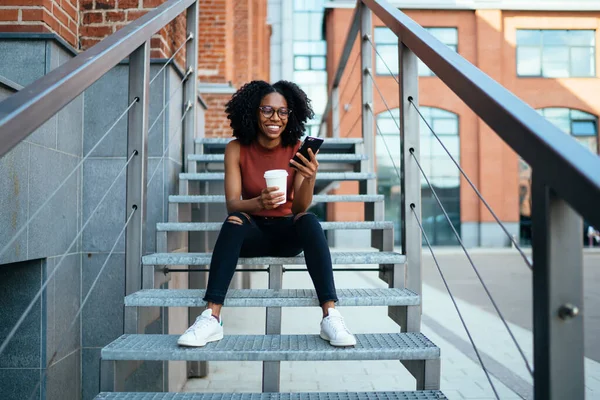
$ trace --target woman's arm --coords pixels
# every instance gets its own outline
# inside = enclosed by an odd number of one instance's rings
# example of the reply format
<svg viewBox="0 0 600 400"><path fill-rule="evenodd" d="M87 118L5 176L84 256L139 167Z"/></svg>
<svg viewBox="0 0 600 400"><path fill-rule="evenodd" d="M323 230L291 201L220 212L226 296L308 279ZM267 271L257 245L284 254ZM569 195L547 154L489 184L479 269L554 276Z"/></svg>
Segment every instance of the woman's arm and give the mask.
<svg viewBox="0 0 600 400"><path fill-rule="evenodd" d="M295 161L291 161L297 171L294 183L294 197L292 205L292 212L296 214L304 212L309 208L312 202L317 171L319 165L311 149L308 149L310 161L305 158L302 154L297 153L303 164L298 163Z"/></svg>
<svg viewBox="0 0 600 400"><path fill-rule="evenodd" d="M240 166L240 145L238 141L234 140L227 145L225 151L225 189L226 205L228 213L237 212L244 212L250 214L258 212L265 209L272 209L279 206L277 203L283 199L283 192L277 192L277 188L272 187L266 188L262 191L261 195L251 199L241 200L242 186L242 180Z"/></svg>

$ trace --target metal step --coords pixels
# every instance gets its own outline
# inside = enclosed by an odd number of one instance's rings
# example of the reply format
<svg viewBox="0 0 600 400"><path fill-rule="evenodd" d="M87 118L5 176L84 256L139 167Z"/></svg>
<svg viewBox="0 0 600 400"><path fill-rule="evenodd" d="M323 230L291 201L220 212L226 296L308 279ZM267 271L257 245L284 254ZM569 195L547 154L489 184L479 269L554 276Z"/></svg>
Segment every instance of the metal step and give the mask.
<svg viewBox="0 0 600 400"><path fill-rule="evenodd" d="M367 155L361 154L356 154L348 153L344 154L334 153L327 153L323 154L318 154L318 161L321 163L356 163L368 159ZM203 163L207 163L211 162L216 163L224 163L224 154L189 154L188 157L188 161Z"/></svg>
<svg viewBox="0 0 600 400"><path fill-rule="evenodd" d="M376 179L376 174L372 173L352 172L319 172L316 177L316 181L359 181ZM211 181L224 181L224 172L210 172L208 173L180 173L179 176L180 180Z"/></svg>
<svg viewBox="0 0 600 400"><path fill-rule="evenodd" d="M401 254L393 252L331 252L332 264L404 264L407 258ZM209 265L213 253L155 253L143 257L141 262L145 265ZM267 257L239 258L238 265L305 265L305 260L303 254L295 257Z"/></svg>
<svg viewBox="0 0 600 400"><path fill-rule="evenodd" d="M384 201L384 195L313 195L313 203L353 202L374 203L379 203ZM225 203L225 195L189 195L185 196L181 195L169 195L169 203Z"/></svg>
<svg viewBox="0 0 600 400"><path fill-rule="evenodd" d="M357 230L361 229L366 230L391 230L394 226L393 222L389 221L361 221L359 222L321 222L321 226L323 230ZM157 231L178 232L219 231L224 223L220 222L200 222L178 223L173 222L169 223L157 223L156 227Z"/></svg>
<svg viewBox="0 0 600 400"><path fill-rule="evenodd" d="M362 138L325 138L324 142L320 149L320 156L326 153L343 152L347 153L350 152L354 152L356 145L360 145L364 142ZM203 146L204 153L223 153L226 146L233 138L195 138L195 144Z"/></svg>
<svg viewBox="0 0 600 400"><path fill-rule="evenodd" d="M101 393L96 396L94 400L448 400L441 391L404 391L402 392L339 392L283 393L129 393L125 392L115 393Z"/></svg>
<svg viewBox="0 0 600 400"><path fill-rule="evenodd" d="M224 306L229 307L301 307L320 306L315 290L309 289L233 289L228 291ZM411 306L420 304L420 296L408 289L390 288L380 288L376 289L337 289L338 306ZM149 289L139 291L125 297L125 306L132 307L203 307L206 303L202 300L206 290L194 289Z"/></svg>
<svg viewBox="0 0 600 400"><path fill-rule="evenodd" d="M178 346L177 341L180 335L123 335L102 349L101 354L102 360L179 361L313 361L336 360L431 360L440 358L440 349L422 334L412 333L356 334L357 345L349 348L334 347L317 335L237 335L225 336L221 341L209 343L203 348L187 348Z"/></svg>

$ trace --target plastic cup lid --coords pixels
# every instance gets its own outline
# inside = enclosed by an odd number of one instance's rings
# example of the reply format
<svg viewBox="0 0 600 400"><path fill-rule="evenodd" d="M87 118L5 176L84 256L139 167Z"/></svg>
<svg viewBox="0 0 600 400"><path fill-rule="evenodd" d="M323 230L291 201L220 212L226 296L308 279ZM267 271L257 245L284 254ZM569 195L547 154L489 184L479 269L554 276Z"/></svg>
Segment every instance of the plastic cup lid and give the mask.
<svg viewBox="0 0 600 400"><path fill-rule="evenodd" d="M286 177L288 176L288 172L286 170L282 169L277 169L275 170L270 170L265 172L264 174L264 178L273 178Z"/></svg>

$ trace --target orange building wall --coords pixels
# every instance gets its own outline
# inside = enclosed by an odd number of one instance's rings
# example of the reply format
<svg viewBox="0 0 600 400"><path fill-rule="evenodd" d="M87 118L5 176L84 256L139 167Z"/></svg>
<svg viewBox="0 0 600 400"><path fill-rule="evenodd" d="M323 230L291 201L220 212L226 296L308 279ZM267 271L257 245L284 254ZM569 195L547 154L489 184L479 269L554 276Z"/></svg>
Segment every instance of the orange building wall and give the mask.
<svg viewBox="0 0 600 400"><path fill-rule="evenodd" d="M456 27L458 31L458 50L460 54L534 108L555 107L574 108L600 116L600 78L576 78L558 79L536 78L518 78L516 71L516 29L595 29L597 34L596 71L600 66L600 12L532 12L489 10L465 11L433 10L404 10L407 15L424 27ZM437 77L419 77L420 104L450 111L459 116L460 164L503 222L519 222L518 169L518 156ZM360 90L352 100L352 95L360 83L360 59L354 71L350 71L358 54L358 40L349 59L340 90L340 105L351 104L349 111L340 110L340 137L362 137L360 122L354 127L354 121L361 115ZM327 15L328 73L331 78L335 74L353 11L349 9L332 9ZM479 200L464 178L461 182L461 221L466 222L492 222L492 217ZM398 86L391 76L378 76L376 80L390 108L399 108ZM362 207L354 205L343 204L330 206L329 211L333 218L340 220L355 220L362 217ZM378 92L374 87L374 105L376 113L387 112ZM342 184L338 193L356 193L356 188ZM378 19L374 17L373 26L384 26Z"/></svg>

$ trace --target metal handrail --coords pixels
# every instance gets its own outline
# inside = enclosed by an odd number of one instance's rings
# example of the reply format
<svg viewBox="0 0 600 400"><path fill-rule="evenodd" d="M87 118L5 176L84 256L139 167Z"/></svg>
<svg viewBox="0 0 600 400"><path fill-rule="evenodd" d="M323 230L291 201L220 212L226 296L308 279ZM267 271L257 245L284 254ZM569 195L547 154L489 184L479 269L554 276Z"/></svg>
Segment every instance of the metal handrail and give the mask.
<svg viewBox="0 0 600 400"><path fill-rule="evenodd" d="M0 158L40 126L73 100L102 76L152 37L156 33L188 8L196 0L170 0L127 25L117 32L61 66L55 69L25 88L0 103Z"/></svg>
<svg viewBox="0 0 600 400"><path fill-rule="evenodd" d="M464 58L456 52L450 49L405 14L388 3L375 0L358 0L356 5L364 4L422 61L464 102L537 172L538 176L560 196L593 225L600 227L600 158L587 150L540 115L536 111ZM344 71L354 42L359 19L358 6L354 13L349 32L336 72L336 78L329 92L329 98L323 117L323 123L331 106L332 94Z"/></svg>

